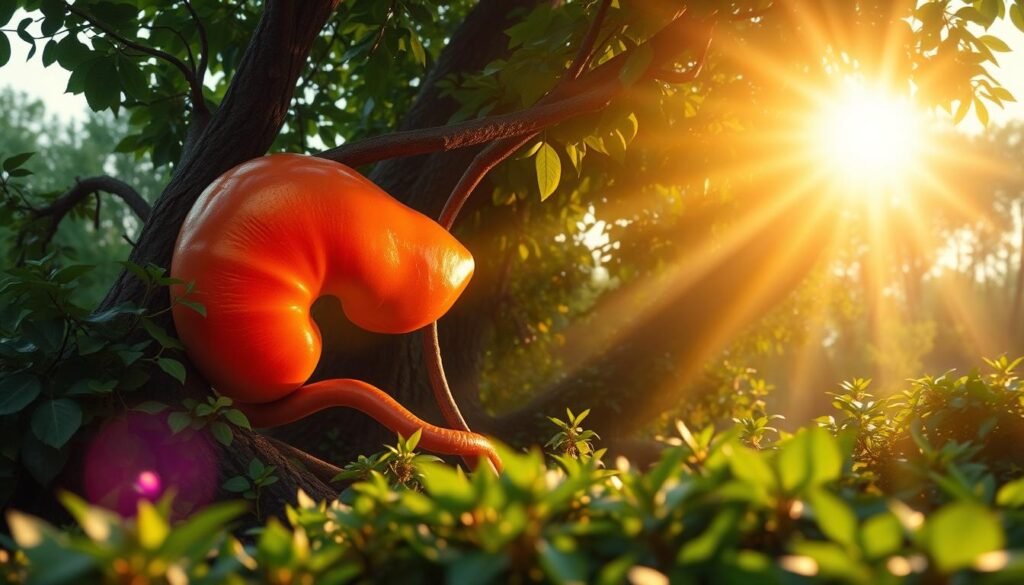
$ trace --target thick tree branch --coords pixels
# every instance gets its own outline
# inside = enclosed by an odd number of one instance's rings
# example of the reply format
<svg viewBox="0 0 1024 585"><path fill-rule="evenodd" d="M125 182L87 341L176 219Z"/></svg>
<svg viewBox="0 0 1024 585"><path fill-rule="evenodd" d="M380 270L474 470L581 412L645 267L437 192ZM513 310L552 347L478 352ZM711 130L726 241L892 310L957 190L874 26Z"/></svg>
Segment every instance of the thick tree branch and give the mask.
<svg viewBox="0 0 1024 585"><path fill-rule="evenodd" d="M443 126L397 132L349 143L320 153L316 156L355 167L387 159L437 152L444 152L537 132L572 117L596 111L605 105L595 94L574 95L556 102L536 105L525 110Z"/></svg>
<svg viewBox="0 0 1024 585"><path fill-rule="evenodd" d="M325 485L330 485L336 475L342 471L341 468L329 463L295 447L272 437L267 438L274 446L279 451L287 457L299 463L304 468Z"/></svg>
<svg viewBox="0 0 1024 585"><path fill-rule="evenodd" d="M77 180L75 185L47 206L33 210L33 215L38 219L47 218L50 222L42 241L42 247L46 248L56 233L60 223L71 210L89 196L100 191L113 194L122 199L141 221L145 222L149 217L151 211L150 206L135 189L126 183L115 178L107 176L96 176Z"/></svg>
<svg viewBox="0 0 1024 585"><path fill-rule="evenodd" d="M318 155L353 167L399 157L453 150L513 137L533 134L566 120L602 109L614 95L624 88L618 74L633 51L624 52L583 76L578 77L592 56L594 40L600 25L592 26L576 59L559 86L536 104L521 111L444 126L404 131L365 139L322 152ZM684 18L681 11L671 22L647 42L656 53L647 72L659 71L669 64L672 58L682 50L680 38L685 46L693 46L695 38L704 41L705 52L697 61L702 66L713 20L705 22ZM685 74L695 76L700 67ZM681 74L664 73L669 76Z"/></svg>

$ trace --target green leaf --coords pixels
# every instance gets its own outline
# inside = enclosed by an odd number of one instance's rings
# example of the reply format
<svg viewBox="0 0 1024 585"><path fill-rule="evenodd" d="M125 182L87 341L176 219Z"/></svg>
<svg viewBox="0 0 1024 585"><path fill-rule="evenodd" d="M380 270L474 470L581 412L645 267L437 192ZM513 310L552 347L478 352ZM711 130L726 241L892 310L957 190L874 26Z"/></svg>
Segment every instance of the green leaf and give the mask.
<svg viewBox="0 0 1024 585"><path fill-rule="evenodd" d="M248 507L244 502L232 501L212 505L194 514L186 521L181 524L176 525L164 542L159 552L160 558L175 559L185 556L194 558L207 553L211 547L212 542L220 536L227 525L242 514Z"/></svg>
<svg viewBox="0 0 1024 585"><path fill-rule="evenodd" d="M741 517L740 511L737 507L731 506L720 509L708 527L698 536L689 540L682 546L677 554L677 562L684 564L700 563L708 560L717 552L734 532Z"/></svg>
<svg viewBox="0 0 1024 585"><path fill-rule="evenodd" d="M1024 4L1017 2L1009 8L1009 15L1012 22L1020 32L1024 32Z"/></svg>
<svg viewBox="0 0 1024 585"><path fill-rule="evenodd" d="M223 414L225 419L236 426L246 429L251 430L251 425L244 413L237 409L227 409Z"/></svg>
<svg viewBox="0 0 1024 585"><path fill-rule="evenodd" d="M619 78L623 85L630 86L639 80L646 72L654 56L654 52L649 43L645 43L639 46L631 53L622 69L619 73Z"/></svg>
<svg viewBox="0 0 1024 585"><path fill-rule="evenodd" d="M509 565L509 555L484 552L470 552L461 555L451 564L447 566L446 581L449 585L460 585L468 583L490 583L495 582Z"/></svg>
<svg viewBox="0 0 1024 585"><path fill-rule="evenodd" d="M974 98L974 105L976 114L979 120L982 125L987 127L989 122L989 115L987 107L979 98Z"/></svg>
<svg viewBox="0 0 1024 585"><path fill-rule="evenodd" d="M67 450L50 447L37 438L34 433L30 433L25 436L19 455L22 463L36 481L45 486L49 484L63 468L68 458Z"/></svg>
<svg viewBox="0 0 1024 585"><path fill-rule="evenodd" d="M233 433L228 425L220 421L216 421L210 426L210 430L216 440L225 446L230 446L233 440Z"/></svg>
<svg viewBox="0 0 1024 585"><path fill-rule="evenodd" d="M157 361L158 365L162 370L176 379L179 383L184 384L186 376L186 372L182 363L176 360L168 358L159 358Z"/></svg>
<svg viewBox="0 0 1024 585"><path fill-rule="evenodd" d="M834 437L825 429L813 427L800 431L781 447L776 460L777 469L783 489L791 494L807 488L838 479L842 468L842 458L839 446Z"/></svg>
<svg viewBox="0 0 1024 585"><path fill-rule="evenodd" d="M245 512L248 506L243 502L234 501L215 504L204 509L194 514L184 523L176 525L165 541L159 552L161 558L176 559L185 556L194 558L201 555L205 555L213 541L218 538L228 524Z"/></svg>
<svg viewBox="0 0 1024 585"><path fill-rule="evenodd" d="M250 483L248 479L239 475L231 478L224 483L222 487L227 491L235 493L240 493L250 489Z"/></svg>
<svg viewBox="0 0 1024 585"><path fill-rule="evenodd" d="M868 518L864 523L860 533L860 544L865 556L869 559L879 559L897 553L903 544L903 529L897 517L891 513L885 512Z"/></svg>
<svg viewBox="0 0 1024 585"><path fill-rule="evenodd" d="M167 421L170 428L173 434L177 434L193 423L190 415L185 412L177 411L179 412L174 412L169 415Z"/></svg>
<svg viewBox="0 0 1024 585"><path fill-rule="evenodd" d="M950 572L971 566L981 554L1002 549L1006 543L999 518L987 508L974 503L958 502L946 506L934 514L928 521L924 528L926 547L934 563L942 572Z"/></svg>
<svg viewBox="0 0 1024 585"><path fill-rule="evenodd" d="M4 160L3 165L3 169L9 172L25 164L36 152L25 152L10 157Z"/></svg>
<svg viewBox="0 0 1024 585"><path fill-rule="evenodd" d="M16 30L19 37L25 42L31 45L31 48L27 59L31 59L35 51L35 41L32 35L28 32L27 27L32 24L33 18L31 17L27 17L21 20Z"/></svg>
<svg viewBox="0 0 1024 585"><path fill-rule="evenodd" d="M1015 508L1024 507L1024 477L1003 485L998 492L996 499L997 504L1004 507Z"/></svg>
<svg viewBox="0 0 1024 585"><path fill-rule="evenodd" d="M19 4L18 2L6 2L0 5L0 27L5 26L13 16L17 9Z"/></svg>
<svg viewBox="0 0 1024 585"><path fill-rule="evenodd" d="M992 35L983 35L978 39L992 50L998 52L1011 52L1011 49L1006 42L999 38Z"/></svg>
<svg viewBox="0 0 1024 585"><path fill-rule="evenodd" d="M422 66L426 66L427 56L424 48L416 32L410 29L408 29L411 50L417 63Z"/></svg>
<svg viewBox="0 0 1024 585"><path fill-rule="evenodd" d="M56 2L59 12L47 14L40 27L41 33L45 36L51 36L58 32L64 24L64 16L62 2ZM45 1L44 5L48 3Z"/></svg>
<svg viewBox="0 0 1024 585"><path fill-rule="evenodd" d="M9 62L11 55L11 45L4 32L0 31L0 67L2 67Z"/></svg>
<svg viewBox="0 0 1024 585"><path fill-rule="evenodd" d="M567 552L560 550L546 540L542 540L538 546L540 565L551 582L558 584L584 583L586 578L586 560L577 552Z"/></svg>
<svg viewBox="0 0 1024 585"><path fill-rule="evenodd" d="M198 302L182 298L178 297L180 298L175 299L175 303L181 304L193 310L198 313L204 317L208 314L204 305Z"/></svg>
<svg viewBox="0 0 1024 585"><path fill-rule="evenodd" d="M845 546L850 547L856 543L857 533L857 518L853 511L844 501L832 494L822 489L812 491L808 499L814 512L816 521L824 534L832 540Z"/></svg>
<svg viewBox="0 0 1024 585"><path fill-rule="evenodd" d="M535 158L535 163L538 185L541 196L541 201L546 200L556 189L560 181L561 171L561 164L560 159L556 151L549 144L544 143L539 150Z"/></svg>
<svg viewBox="0 0 1024 585"><path fill-rule="evenodd" d="M169 405L156 401L146 401L135 406L133 410L144 412L150 414L157 414L167 409Z"/></svg>
<svg viewBox="0 0 1024 585"><path fill-rule="evenodd" d="M97 111L115 107L120 104L120 84L116 64L116 59L112 57L105 57L96 60L89 66L83 89L89 106L92 110Z"/></svg>
<svg viewBox="0 0 1024 585"><path fill-rule="evenodd" d="M137 518L136 518L139 542L145 549L154 550L163 544L170 530L167 519L163 517L154 505L145 499L141 499L138 503Z"/></svg>
<svg viewBox="0 0 1024 585"><path fill-rule="evenodd" d="M984 21L981 24L987 29L995 20L999 16L1000 8L1002 4L1002 0L981 0L977 5L980 14L984 17Z"/></svg>
<svg viewBox="0 0 1024 585"><path fill-rule="evenodd" d="M731 444L724 448L725 452L729 457L730 470L737 478L766 490L772 490L776 484L776 480L771 468L766 461L762 453L741 445Z"/></svg>
<svg viewBox="0 0 1024 585"><path fill-rule="evenodd" d="M83 414L80 406L76 401L65 398L44 401L37 406L33 413L31 421L31 427L36 437L50 447L59 448L66 444L81 426Z"/></svg>
<svg viewBox="0 0 1024 585"><path fill-rule="evenodd" d="M136 99L144 99L150 95L150 87L147 78L137 62L131 60L118 58L117 63L117 69L119 82L126 95Z"/></svg>
<svg viewBox="0 0 1024 585"><path fill-rule="evenodd" d="M19 412L31 403L41 392L41 382L36 376L26 373L18 373L4 376L0 381L0 416Z"/></svg>
<svg viewBox="0 0 1024 585"><path fill-rule="evenodd" d="M406 441L406 449L410 452L414 450L419 443L421 439L422 435L422 428L418 428Z"/></svg>
<svg viewBox="0 0 1024 585"><path fill-rule="evenodd" d="M87 46L79 41L76 34L72 33L67 35L58 42L55 51L55 56L57 61L63 68L73 72L82 64L91 58L93 51Z"/></svg>
<svg viewBox="0 0 1024 585"><path fill-rule="evenodd" d="M477 499L472 485L463 473L447 465L432 463L424 463L418 467L422 472L422 482L426 491L437 502L448 509L462 510L471 508Z"/></svg>
<svg viewBox="0 0 1024 585"><path fill-rule="evenodd" d="M163 328L155 324L152 320L147 317L142 317L141 323L149 335L159 343L162 347L170 349L184 349L180 342L176 339L167 334Z"/></svg>

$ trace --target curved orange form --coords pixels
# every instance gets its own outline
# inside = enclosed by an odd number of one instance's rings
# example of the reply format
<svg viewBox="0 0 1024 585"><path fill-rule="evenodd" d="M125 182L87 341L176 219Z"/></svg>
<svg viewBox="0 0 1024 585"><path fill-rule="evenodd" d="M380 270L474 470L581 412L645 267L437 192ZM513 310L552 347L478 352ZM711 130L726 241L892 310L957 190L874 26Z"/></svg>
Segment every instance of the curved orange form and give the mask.
<svg viewBox="0 0 1024 585"><path fill-rule="evenodd" d="M319 296L335 295L351 321L372 332L401 333L417 330L441 317L462 293L474 270L472 255L440 225L397 201L352 169L332 161L294 154L277 154L246 162L223 174L204 191L185 220L175 247L170 275L195 286L189 298L205 305L206 317L180 304L172 304L176 329L191 360L218 391L236 401L261 426L281 425L328 406L351 406L367 412L394 430L424 429L423 445L436 445L456 440L445 453L486 455L494 461L493 450L478 448L484 438L471 432L427 438L434 430L447 431L424 423L373 386L352 380L334 380L304 387L321 356L321 334L310 316L310 307ZM414 427L393 428L398 422L411 420ZM183 286L176 285L171 294L183 295Z"/></svg>

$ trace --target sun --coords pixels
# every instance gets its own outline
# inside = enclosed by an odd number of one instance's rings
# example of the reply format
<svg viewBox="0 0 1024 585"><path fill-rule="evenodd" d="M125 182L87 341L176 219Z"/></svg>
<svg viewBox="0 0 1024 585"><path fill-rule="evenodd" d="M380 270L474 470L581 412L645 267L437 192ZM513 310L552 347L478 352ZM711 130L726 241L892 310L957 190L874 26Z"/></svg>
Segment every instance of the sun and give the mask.
<svg viewBox="0 0 1024 585"><path fill-rule="evenodd" d="M852 82L843 85L839 91L823 99L809 121L810 148L823 173L836 186L843 190L863 194L880 195L905 186L914 176L921 162L921 118L909 98L892 94L883 90Z"/></svg>

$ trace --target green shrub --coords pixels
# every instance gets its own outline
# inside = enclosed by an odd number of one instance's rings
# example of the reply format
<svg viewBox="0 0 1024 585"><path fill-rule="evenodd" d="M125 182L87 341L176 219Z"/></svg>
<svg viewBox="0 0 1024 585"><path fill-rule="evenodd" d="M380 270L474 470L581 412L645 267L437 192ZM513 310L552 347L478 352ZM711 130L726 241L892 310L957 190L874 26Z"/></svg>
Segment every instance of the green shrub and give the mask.
<svg viewBox="0 0 1024 585"><path fill-rule="evenodd" d="M710 425L695 431L680 422L657 463L647 470L634 469L622 458L606 469L600 451L592 452L580 415L560 422L553 453L500 451L506 467L499 477L485 471L470 474L434 461L416 460L408 439L386 454L367 457L346 469L345 478L360 478L332 502L314 502L302 493L287 511L287 523L273 517L260 529L235 536L224 526L244 512L237 503L217 504L171 527L168 503L141 504L136 519L121 519L66 494L63 499L81 527L62 531L14 511L8 516L18 551L4 555L3 570L13 582L78 583L489 583L1013 583L1024 580L1024 478L1012 479L1014 466L997 437L1021 424L1021 396L1011 361L991 360L995 373L917 379L906 394L880 401L869 396L866 381L850 381L835 398L839 414L754 449L748 442L743 422L720 432ZM588 440L586 449L567 449L566 432ZM387 464L401 457L416 467L399 475Z"/></svg>

